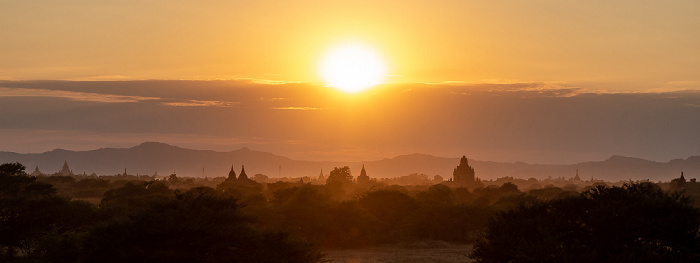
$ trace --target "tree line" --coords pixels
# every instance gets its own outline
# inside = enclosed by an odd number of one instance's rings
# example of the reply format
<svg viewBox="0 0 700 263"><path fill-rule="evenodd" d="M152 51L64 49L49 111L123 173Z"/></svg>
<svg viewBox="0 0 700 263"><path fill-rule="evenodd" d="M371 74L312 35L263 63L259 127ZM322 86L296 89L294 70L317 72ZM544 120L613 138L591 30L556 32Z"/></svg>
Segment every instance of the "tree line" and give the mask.
<svg viewBox="0 0 700 263"><path fill-rule="evenodd" d="M700 214L690 198L679 191L665 191L653 183L633 183L620 187L593 186L581 192L552 187L522 191L513 183L471 189L437 184L429 186L398 186L371 182L364 184L353 183L349 168L340 167L333 170L324 185L294 182L259 183L250 179L228 180L190 180L171 176L164 180L143 180L112 181L97 179L71 180L59 177L27 177L22 164L14 163L0 165L0 257L11 262L229 262L319 262L323 260L322 249L361 247L392 243L431 240L476 244L472 256L480 262L543 262L612 259L650 259L694 262L700 252ZM81 191L102 194L98 201L87 202L76 196ZM683 183L683 191L695 187L696 182Z"/></svg>

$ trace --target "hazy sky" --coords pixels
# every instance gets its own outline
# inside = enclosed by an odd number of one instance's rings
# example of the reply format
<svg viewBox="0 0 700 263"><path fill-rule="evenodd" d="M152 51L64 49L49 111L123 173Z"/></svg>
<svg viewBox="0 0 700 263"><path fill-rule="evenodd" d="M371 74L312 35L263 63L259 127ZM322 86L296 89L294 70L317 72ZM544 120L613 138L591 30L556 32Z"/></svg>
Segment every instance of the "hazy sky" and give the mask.
<svg viewBox="0 0 700 263"><path fill-rule="evenodd" d="M232 150L243 145L300 159L327 160L368 160L415 152L454 157L466 154L485 160L555 163L601 159L616 154L666 161L700 153L700 1L559 1L206 1L26 1L0 0L0 123L0 151L39 152L55 148L88 149L103 147L129 147L147 140L200 149ZM352 41L372 47L387 63L387 84L360 94L345 94L324 86L318 75L318 64L326 50Z"/></svg>
<svg viewBox="0 0 700 263"><path fill-rule="evenodd" d="M466 81L471 83L551 81L604 83L615 89L648 89L683 84L698 85L700 60L700 2L694 0L664 1L629 0L581 1L544 0L522 1L277 1L70 1L22 1L2 0L0 4L0 26L3 36L0 46L0 79L221 79L250 78L289 81L318 81L316 66L325 50L348 41L362 42L376 49L389 64L390 82L423 82Z"/></svg>
<svg viewBox="0 0 700 263"><path fill-rule="evenodd" d="M651 93L593 93L580 88L540 83L463 85L447 84L400 84L384 85L353 96L318 85L298 83L288 84L264 84L247 81L125 81L109 82L22 81L18 82L0 82L0 132L3 136L0 149L18 152L41 152L57 148L87 150L105 147L131 147L145 141L158 141L189 148L227 151L246 146L253 149L272 152L297 159L369 161L402 154L423 153L449 157L468 156L473 159L501 161L522 161L538 163L566 163L605 159L614 154L664 161L700 154L700 91L686 91Z"/></svg>

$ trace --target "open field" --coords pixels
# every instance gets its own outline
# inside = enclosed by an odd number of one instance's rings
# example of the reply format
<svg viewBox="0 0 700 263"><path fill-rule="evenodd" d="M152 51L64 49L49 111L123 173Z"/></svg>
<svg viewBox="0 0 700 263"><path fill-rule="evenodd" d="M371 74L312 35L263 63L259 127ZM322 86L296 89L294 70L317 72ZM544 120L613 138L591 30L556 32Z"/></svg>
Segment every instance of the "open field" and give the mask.
<svg viewBox="0 0 700 263"><path fill-rule="evenodd" d="M382 246L369 248L354 249L332 250L323 251L326 255L328 262L341 263L368 263L391 262L399 262L403 263L422 262L448 263L457 262L474 262L467 256L472 248L472 244L450 244L445 242L431 241L397 245Z"/></svg>

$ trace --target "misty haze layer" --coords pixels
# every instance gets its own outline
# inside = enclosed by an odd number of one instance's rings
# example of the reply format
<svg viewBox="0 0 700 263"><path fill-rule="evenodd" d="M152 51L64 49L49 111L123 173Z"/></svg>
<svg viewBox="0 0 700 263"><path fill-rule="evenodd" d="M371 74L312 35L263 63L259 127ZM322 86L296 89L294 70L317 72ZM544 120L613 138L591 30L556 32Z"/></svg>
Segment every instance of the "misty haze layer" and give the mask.
<svg viewBox="0 0 700 263"><path fill-rule="evenodd" d="M302 160L365 161L413 153L422 153L448 157L468 156L478 160L521 161L533 163L568 163L605 159L614 154L663 161L697 155L700 151L700 92L688 91L649 93L620 93L588 92L584 89L541 83L464 85L446 84L416 84L386 85L355 96L347 96L318 85L302 83L264 84L247 81L139 81L105 82L34 81L18 82L5 81L0 83L0 133L3 138L0 150L19 152L41 152L59 148L85 150L107 147L130 147L145 141L157 141L190 148L228 151L245 146Z"/></svg>

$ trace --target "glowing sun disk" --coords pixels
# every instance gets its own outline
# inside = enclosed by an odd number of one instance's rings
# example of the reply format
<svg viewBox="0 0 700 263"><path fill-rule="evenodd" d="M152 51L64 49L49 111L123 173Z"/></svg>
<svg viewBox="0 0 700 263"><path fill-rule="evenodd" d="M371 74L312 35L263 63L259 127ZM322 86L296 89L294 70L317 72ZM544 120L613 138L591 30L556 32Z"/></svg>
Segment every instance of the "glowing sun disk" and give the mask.
<svg viewBox="0 0 700 263"><path fill-rule="evenodd" d="M348 44L331 49L324 57L320 65L320 73L327 85L347 92L358 92L382 83L385 73L385 67L381 58L369 48L355 44Z"/></svg>

